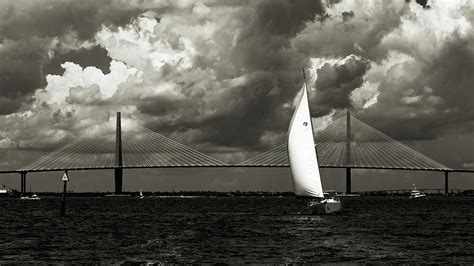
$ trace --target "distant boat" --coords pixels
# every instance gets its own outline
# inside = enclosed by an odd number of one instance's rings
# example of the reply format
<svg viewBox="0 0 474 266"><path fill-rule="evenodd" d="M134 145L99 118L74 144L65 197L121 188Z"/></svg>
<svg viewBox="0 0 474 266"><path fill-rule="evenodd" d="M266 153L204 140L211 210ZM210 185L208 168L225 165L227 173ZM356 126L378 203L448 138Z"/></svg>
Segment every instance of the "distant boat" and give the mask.
<svg viewBox="0 0 474 266"><path fill-rule="evenodd" d="M145 198L144 197L142 190L143 189L140 189L140 193L139 198L141 199Z"/></svg>
<svg viewBox="0 0 474 266"><path fill-rule="evenodd" d="M38 197L37 194L34 193L30 196L23 196L19 199L24 200L38 200L42 199ZM29 192L31 193L31 185L29 188Z"/></svg>
<svg viewBox="0 0 474 266"><path fill-rule="evenodd" d="M288 153L294 188L294 192L296 196L311 198L308 207L312 214L326 214L335 213L341 211L341 202L334 194L328 193L323 193L321 180L315 146L312 123L310 114L309 105L306 82L305 80L300 92L300 98L298 102L292 118L290 124L288 135Z"/></svg>
<svg viewBox="0 0 474 266"><path fill-rule="evenodd" d="M0 197L5 197L9 195L10 191L10 190L6 185L2 185L2 188L0 188Z"/></svg>
<svg viewBox="0 0 474 266"><path fill-rule="evenodd" d="M359 194L355 194L351 193L351 194L342 193L338 194L340 193L336 193L336 196L339 197L358 197L362 196Z"/></svg>
<svg viewBox="0 0 474 266"><path fill-rule="evenodd" d="M41 198L36 195L38 194L34 194L31 196L23 196L19 199L24 200L40 200Z"/></svg>
<svg viewBox="0 0 474 266"><path fill-rule="evenodd" d="M413 189L411 191L410 195L410 199L421 198L423 198L427 196L427 195L423 193L416 189L415 184L412 185Z"/></svg>

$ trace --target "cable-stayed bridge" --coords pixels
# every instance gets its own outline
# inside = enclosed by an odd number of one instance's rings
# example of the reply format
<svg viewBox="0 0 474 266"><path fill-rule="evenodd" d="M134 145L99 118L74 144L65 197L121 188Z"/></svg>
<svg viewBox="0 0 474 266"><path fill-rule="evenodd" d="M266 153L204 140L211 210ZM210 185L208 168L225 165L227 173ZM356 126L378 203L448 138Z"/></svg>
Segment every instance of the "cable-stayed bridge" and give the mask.
<svg viewBox="0 0 474 266"><path fill-rule="evenodd" d="M437 171L452 170L441 163L437 162L388 136L354 117L346 116L335 120L323 130L315 134L315 141L317 150L318 160L321 167L329 167L383 169L420 170L432 170ZM241 165L252 166L265 166L269 165L280 166L289 166L287 151L287 144L285 143L259 155L242 162Z"/></svg>
<svg viewBox="0 0 474 266"><path fill-rule="evenodd" d="M144 127L136 126L122 131L121 116L118 112L116 129L93 137L84 137L42 157L26 166L14 170L0 171L0 173L21 173L21 193L26 192L26 176L28 172L64 171L73 170L114 169L115 173L115 193L122 193L123 169L138 168L197 167L289 167L286 143L238 164L228 164L180 143ZM422 154L377 130L347 113L347 116L335 120L324 129L316 133L316 146L318 158L321 168L346 168L346 193L351 193L351 170L355 168L372 169L387 169L433 171L441 171L445 173L445 192L448 192L448 172L474 172L474 170L458 169L452 169Z"/></svg>
<svg viewBox="0 0 474 266"><path fill-rule="evenodd" d="M447 194L448 188L448 178L449 172L474 172L474 170L458 169L460 170L452 169L424 155L379 131L367 124L350 115L348 112L346 117L341 117L335 120L324 129L315 134L315 138L318 160L321 168L346 168L346 193L351 193L351 170L355 168L366 169L390 169L397 170L442 171L445 175L445 191ZM257 167L289 167L287 144L285 143L270 150L247 160L241 163L240 166Z"/></svg>

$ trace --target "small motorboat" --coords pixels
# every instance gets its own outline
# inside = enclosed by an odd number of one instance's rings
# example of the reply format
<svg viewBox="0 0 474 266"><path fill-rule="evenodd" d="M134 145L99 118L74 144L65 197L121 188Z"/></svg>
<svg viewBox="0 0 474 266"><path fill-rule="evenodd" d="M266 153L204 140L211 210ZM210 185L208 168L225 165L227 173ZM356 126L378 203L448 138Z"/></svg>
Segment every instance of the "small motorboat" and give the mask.
<svg viewBox="0 0 474 266"><path fill-rule="evenodd" d="M24 200L40 200L41 198L36 195L38 194L34 194L30 196L23 196L19 199Z"/></svg>
<svg viewBox="0 0 474 266"><path fill-rule="evenodd" d="M427 195L423 193L416 189L415 184L412 185L413 189L411 191L410 195L410 199L423 198L427 196Z"/></svg>
<svg viewBox="0 0 474 266"><path fill-rule="evenodd" d="M11 191L6 185L2 185L2 188L0 188L0 197L6 196L5 197L9 195Z"/></svg>

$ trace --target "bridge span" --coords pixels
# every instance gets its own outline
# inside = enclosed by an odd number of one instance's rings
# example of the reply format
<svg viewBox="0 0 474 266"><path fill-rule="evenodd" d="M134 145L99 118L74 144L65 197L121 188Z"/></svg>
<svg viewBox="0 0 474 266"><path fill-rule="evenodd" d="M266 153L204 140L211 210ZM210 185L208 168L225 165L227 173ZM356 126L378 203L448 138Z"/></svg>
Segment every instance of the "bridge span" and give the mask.
<svg viewBox="0 0 474 266"><path fill-rule="evenodd" d="M122 194L123 169L166 168L263 167L289 167L286 143L237 164L228 164L144 127L139 126L123 131L121 121L121 113L117 112L115 131L91 137L82 138L44 156L24 167L12 170L0 170L0 173L19 173L21 178L21 192L26 193L26 173L37 172L67 171L78 170L115 170L115 194ZM351 175L353 169L377 169L443 172L445 176L444 185L444 191L448 194L449 186L449 173L458 172L474 173L474 169L453 169L446 166L393 139L363 122L351 116L348 111L346 116L335 120L324 129L316 133L316 146L319 164L321 168L341 168L346 169L346 193L351 194Z"/></svg>

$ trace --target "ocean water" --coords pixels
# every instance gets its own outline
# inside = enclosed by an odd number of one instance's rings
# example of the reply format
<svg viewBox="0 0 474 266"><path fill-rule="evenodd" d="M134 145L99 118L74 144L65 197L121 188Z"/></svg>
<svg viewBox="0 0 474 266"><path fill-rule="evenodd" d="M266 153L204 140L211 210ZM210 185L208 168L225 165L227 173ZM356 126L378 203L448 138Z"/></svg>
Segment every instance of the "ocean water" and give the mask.
<svg viewBox="0 0 474 266"><path fill-rule="evenodd" d="M52 197L34 201L23 201L13 198L0 198L0 263L20 262L37 263L79 262L124 263L128 262L151 263L281 263L312 262L336 263L345 262L378 263L474 263L474 197L430 197L419 201L400 197L360 197L343 199L343 212L337 215L321 216L305 215L305 201L289 197L213 197L191 198L150 198L68 197L67 217L59 218L60 198Z"/></svg>

